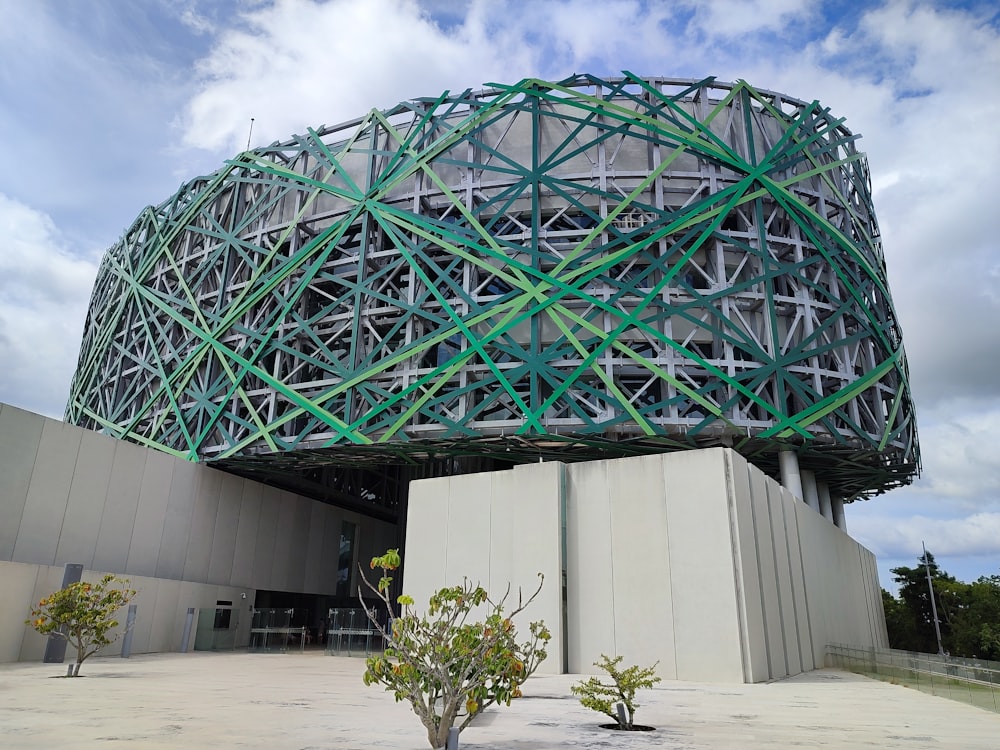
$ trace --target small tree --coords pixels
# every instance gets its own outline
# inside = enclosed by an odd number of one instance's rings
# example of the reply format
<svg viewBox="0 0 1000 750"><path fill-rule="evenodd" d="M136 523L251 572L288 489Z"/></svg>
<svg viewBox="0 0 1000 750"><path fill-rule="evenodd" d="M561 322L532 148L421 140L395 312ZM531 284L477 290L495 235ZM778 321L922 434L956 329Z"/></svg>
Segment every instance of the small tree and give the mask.
<svg viewBox="0 0 1000 750"><path fill-rule="evenodd" d="M108 633L119 625L118 620L114 619L115 614L132 599L137 592L129 588L129 581L109 574L104 576L98 584L76 582L40 600L37 606L31 610L30 619L25 622L42 635L54 635L64 638L76 648L77 656L76 663L68 668L67 677L78 677L82 663L90 656L116 640L118 636L109 637Z"/></svg>
<svg viewBox="0 0 1000 750"><path fill-rule="evenodd" d="M635 691L644 688L650 688L662 679L654 674L656 664L645 669L634 665L620 671L618 667L624 657L618 656L612 659L602 654L601 659L593 665L607 672L614 684L606 685L594 676L582 683L571 687L571 692L579 697L583 706L607 715L615 721L621 730L632 730L634 726L634 718L636 710L639 706L635 701ZM615 708L615 703L623 703L625 710L624 723Z"/></svg>
<svg viewBox="0 0 1000 750"><path fill-rule="evenodd" d="M388 550L385 555L371 559L371 569L380 568L383 575L375 585L362 573L365 584L387 607L390 624L385 628L360 594L361 602L370 620L386 639L387 646L382 656L372 656L366 660L365 685L380 684L399 701L407 700L425 727L431 748L445 747L450 729L459 721L458 731L464 730L476 715L492 704L509 704L511 699L520 696L520 687L546 656L545 645L551 637L543 622L529 623L530 639L518 644L512 618L521 612L538 596L544 576L534 593L524 602L519 593L517 606L507 613L503 612L511 589L498 601L491 600L485 589L464 579L463 585L443 588L431 596L426 613L422 616L413 611L413 598L403 595L396 600L402 609L398 614L389 597L390 573L401 565L398 550ZM486 616L482 622L469 622L474 609L484 607Z"/></svg>

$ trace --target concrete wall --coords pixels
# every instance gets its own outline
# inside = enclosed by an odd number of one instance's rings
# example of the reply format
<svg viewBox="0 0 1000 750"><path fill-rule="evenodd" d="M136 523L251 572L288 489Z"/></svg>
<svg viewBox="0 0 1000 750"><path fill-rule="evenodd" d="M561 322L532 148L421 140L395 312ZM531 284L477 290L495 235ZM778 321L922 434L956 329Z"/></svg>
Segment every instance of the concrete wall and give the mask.
<svg viewBox="0 0 1000 750"><path fill-rule="evenodd" d="M404 563L404 591L415 599L419 609L425 606L430 595L442 586L460 584L464 577L485 587L493 598L502 597L510 584L510 602L516 602L519 588L526 598L539 585L538 572L545 577L539 597L524 611L519 624L525 629L528 622L544 619L553 636L547 649L549 655L538 673L563 673L564 640L561 627L557 627L562 613L562 539L560 502L565 467L559 463L522 465L508 471L447 477L411 482Z"/></svg>
<svg viewBox="0 0 1000 750"><path fill-rule="evenodd" d="M724 451L725 469L731 489L730 501L736 532L737 587L744 613L744 668L751 682L778 678L823 666L826 644L835 642L887 648L888 644L874 555L821 515L733 451Z"/></svg>
<svg viewBox="0 0 1000 750"><path fill-rule="evenodd" d="M60 586L62 565L77 562L87 570L127 575L155 605L140 608L140 618L162 612L151 632L166 628L174 639L174 610L207 605L259 589L322 594L335 594L341 524L346 520L358 525L356 560L364 560L394 544L396 527L358 514L12 407L0 404L0 593L25 594L20 598L0 599L0 661L35 658L31 639L25 640L23 621L30 603ZM149 637L150 650L157 651L168 636ZM133 652L145 651L135 631Z"/></svg>
<svg viewBox="0 0 1000 750"><path fill-rule="evenodd" d="M250 608L256 592L251 589L129 575L130 586L138 592L132 601L137 607L137 616L132 636L131 653L166 652L180 650L187 609L211 608L220 600L232 602L238 614L237 643L247 645L251 618ZM0 562L0 600L5 602L0 618L0 661L41 661L47 639L24 624L30 604L58 589L62 582L63 568L31 564ZM82 579L88 582L98 582L105 572L87 570ZM117 655L121 649L120 639L101 652L106 655ZM114 632L121 636L124 630L125 610L119 617L121 624ZM69 645L66 654L66 662L75 660L75 649ZM189 647L194 648L193 628ZM245 592L246 600L240 598Z"/></svg>
<svg viewBox="0 0 1000 750"><path fill-rule="evenodd" d="M423 599L433 588L460 580L463 574L490 579L495 590L508 570L492 562L494 546L514 543L519 558L538 569L557 563L554 554L565 548L566 611L544 615L553 632L563 629L566 672L588 673L601 654L622 655L631 663L658 663L659 675L671 679L753 682L793 675L822 665L827 642L886 646L885 628L873 555L731 450L721 448L567 465L545 464L459 478L422 480L411 484L404 588ZM521 506L530 502L530 512L513 510L514 526L492 523L499 505ZM565 525L565 537L553 542L547 530ZM546 612L558 605L550 589L545 600Z"/></svg>
<svg viewBox="0 0 1000 750"><path fill-rule="evenodd" d="M736 596L729 513L726 502L726 477L717 464L722 451L692 451L661 456L639 457L567 466L569 476L567 505L569 661L570 672L588 673L601 654L621 654L631 662L649 664L659 661L658 672L667 679L713 679L742 682L738 601Z"/></svg>

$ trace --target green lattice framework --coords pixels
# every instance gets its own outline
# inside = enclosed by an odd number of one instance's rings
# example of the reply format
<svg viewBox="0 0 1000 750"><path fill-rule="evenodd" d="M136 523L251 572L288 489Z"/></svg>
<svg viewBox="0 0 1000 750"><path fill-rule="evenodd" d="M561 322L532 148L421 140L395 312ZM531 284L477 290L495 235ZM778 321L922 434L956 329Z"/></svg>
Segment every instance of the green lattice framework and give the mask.
<svg viewBox="0 0 1000 750"><path fill-rule="evenodd" d="M737 84L624 76L609 81L583 75L557 83L533 80L413 101L237 156L215 174L191 181L161 205L146 209L103 260L91 302L66 420L194 460L234 462L286 457L311 463L421 461L427 457L514 451L514 457L590 458L709 445L730 445L768 469L781 446L792 446L834 493L849 498L909 482L920 462L902 341L887 286L866 161L850 132L825 107Z"/></svg>

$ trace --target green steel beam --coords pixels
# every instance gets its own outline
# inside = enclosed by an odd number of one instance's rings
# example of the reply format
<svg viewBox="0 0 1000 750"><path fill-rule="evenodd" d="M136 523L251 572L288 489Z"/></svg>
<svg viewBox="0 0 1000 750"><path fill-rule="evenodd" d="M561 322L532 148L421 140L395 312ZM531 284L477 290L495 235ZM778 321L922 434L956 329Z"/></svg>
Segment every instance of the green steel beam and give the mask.
<svg viewBox="0 0 1000 750"><path fill-rule="evenodd" d="M765 467L788 445L843 497L872 494L909 481L919 469L919 448L904 354L886 279L865 160L852 133L825 108L737 82L650 80L628 73L614 80L579 75L556 83L533 80L423 99L239 155L214 175L192 180L160 206L144 210L100 265L66 419L195 460L306 463L376 461L417 464L434 456L486 455L497 449L520 461L543 455L571 460L712 445L732 445Z"/></svg>

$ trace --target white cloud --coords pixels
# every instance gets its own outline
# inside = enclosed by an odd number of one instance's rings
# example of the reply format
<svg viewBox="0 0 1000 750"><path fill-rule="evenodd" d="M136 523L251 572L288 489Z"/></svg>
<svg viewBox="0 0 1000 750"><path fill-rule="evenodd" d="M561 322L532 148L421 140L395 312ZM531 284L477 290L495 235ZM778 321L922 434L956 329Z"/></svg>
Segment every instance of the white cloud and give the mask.
<svg viewBox="0 0 1000 750"><path fill-rule="evenodd" d="M981 512L961 517L943 519L918 515L905 518L876 517L850 522L851 533L880 557L906 559L918 556L920 552L920 541L925 542L928 549L936 556L990 556L1000 561L1000 512Z"/></svg>
<svg viewBox="0 0 1000 750"><path fill-rule="evenodd" d="M207 17L199 13L194 6L189 5L180 10L179 20L196 34L207 34L215 31L215 24Z"/></svg>
<svg viewBox="0 0 1000 750"><path fill-rule="evenodd" d="M707 36L731 37L746 36L764 31L776 32L781 30L791 21L811 15L816 8L814 0L699 0L688 4L695 9L695 22Z"/></svg>
<svg viewBox="0 0 1000 750"><path fill-rule="evenodd" d="M487 30L475 22L447 35L411 0L340 0L323 5L299 0L280 0L243 16L241 27L224 31L211 53L198 65L202 87L189 104L184 121L184 142L192 147L241 149L245 146L250 118L255 117L255 143L284 138L307 127L337 123L412 97L438 95L442 90L479 87L486 78L507 79L511 72L532 69L527 48L507 44L503 30Z"/></svg>
<svg viewBox="0 0 1000 750"><path fill-rule="evenodd" d="M964 81L977 82L966 65L970 55L978 56L982 71L996 70L999 59L996 44L996 28L989 24L989 14L996 12L983 7L983 11L950 9L941 4L903 0L891 0L863 15L861 26L862 33L877 44L881 54L873 60L869 58L866 63L890 61L894 64L888 73L904 86L917 90L927 87L955 89L962 86Z"/></svg>
<svg viewBox="0 0 1000 750"><path fill-rule="evenodd" d="M960 499L972 498L978 502L992 502L1000 506L1000 452L997 448L996 437L1000 432L1000 403L990 407L982 403L976 408L969 404L965 405L966 411L962 411L956 402L948 402L954 412L940 421L933 419L928 421L922 432L922 448L927 458L928 471L927 481L920 491Z"/></svg>
<svg viewBox="0 0 1000 750"><path fill-rule="evenodd" d="M3 22L0 27L0 139L3 144L4 167L0 172L0 191L51 216L65 230L68 243L111 243L146 204L159 202L177 187L164 157L171 136L169 123L190 79L182 65L194 45L175 46L167 33L183 28L178 21L156 14L156 4L104 2L76 3L41 2L7 3L0 0Z"/></svg>
<svg viewBox="0 0 1000 750"><path fill-rule="evenodd" d="M61 419L76 359L85 313L97 267L96 259L75 258L66 248L66 243L48 216L0 193L0 237L4 238L0 258L0 363L0 400Z"/></svg>
<svg viewBox="0 0 1000 750"><path fill-rule="evenodd" d="M996 527L1000 513L1000 451L996 450L995 437L1000 429L1000 399L954 398L942 402L920 414L921 444L925 474L911 487L899 489L869 501L852 503L847 510L848 527L851 534L878 555L883 586L892 580L888 569L900 565L913 566L920 553L920 542L924 541L948 572L964 580L972 580L985 571L995 573L1000 571L1000 530Z"/></svg>
<svg viewBox="0 0 1000 750"><path fill-rule="evenodd" d="M666 59L682 60L683 56L676 53L684 46L683 37L676 38L667 31L677 20L679 8L667 3L649 3L636 0L586 0L521 3L499 0L480 0L466 21L465 30L489 41L500 28L505 35L504 48L521 47L532 51L532 69L519 73L516 68L508 69L505 81L516 80L530 74L549 79L561 79L577 73L618 74L624 68L639 74L674 74L676 71L664 71L662 61Z"/></svg>

